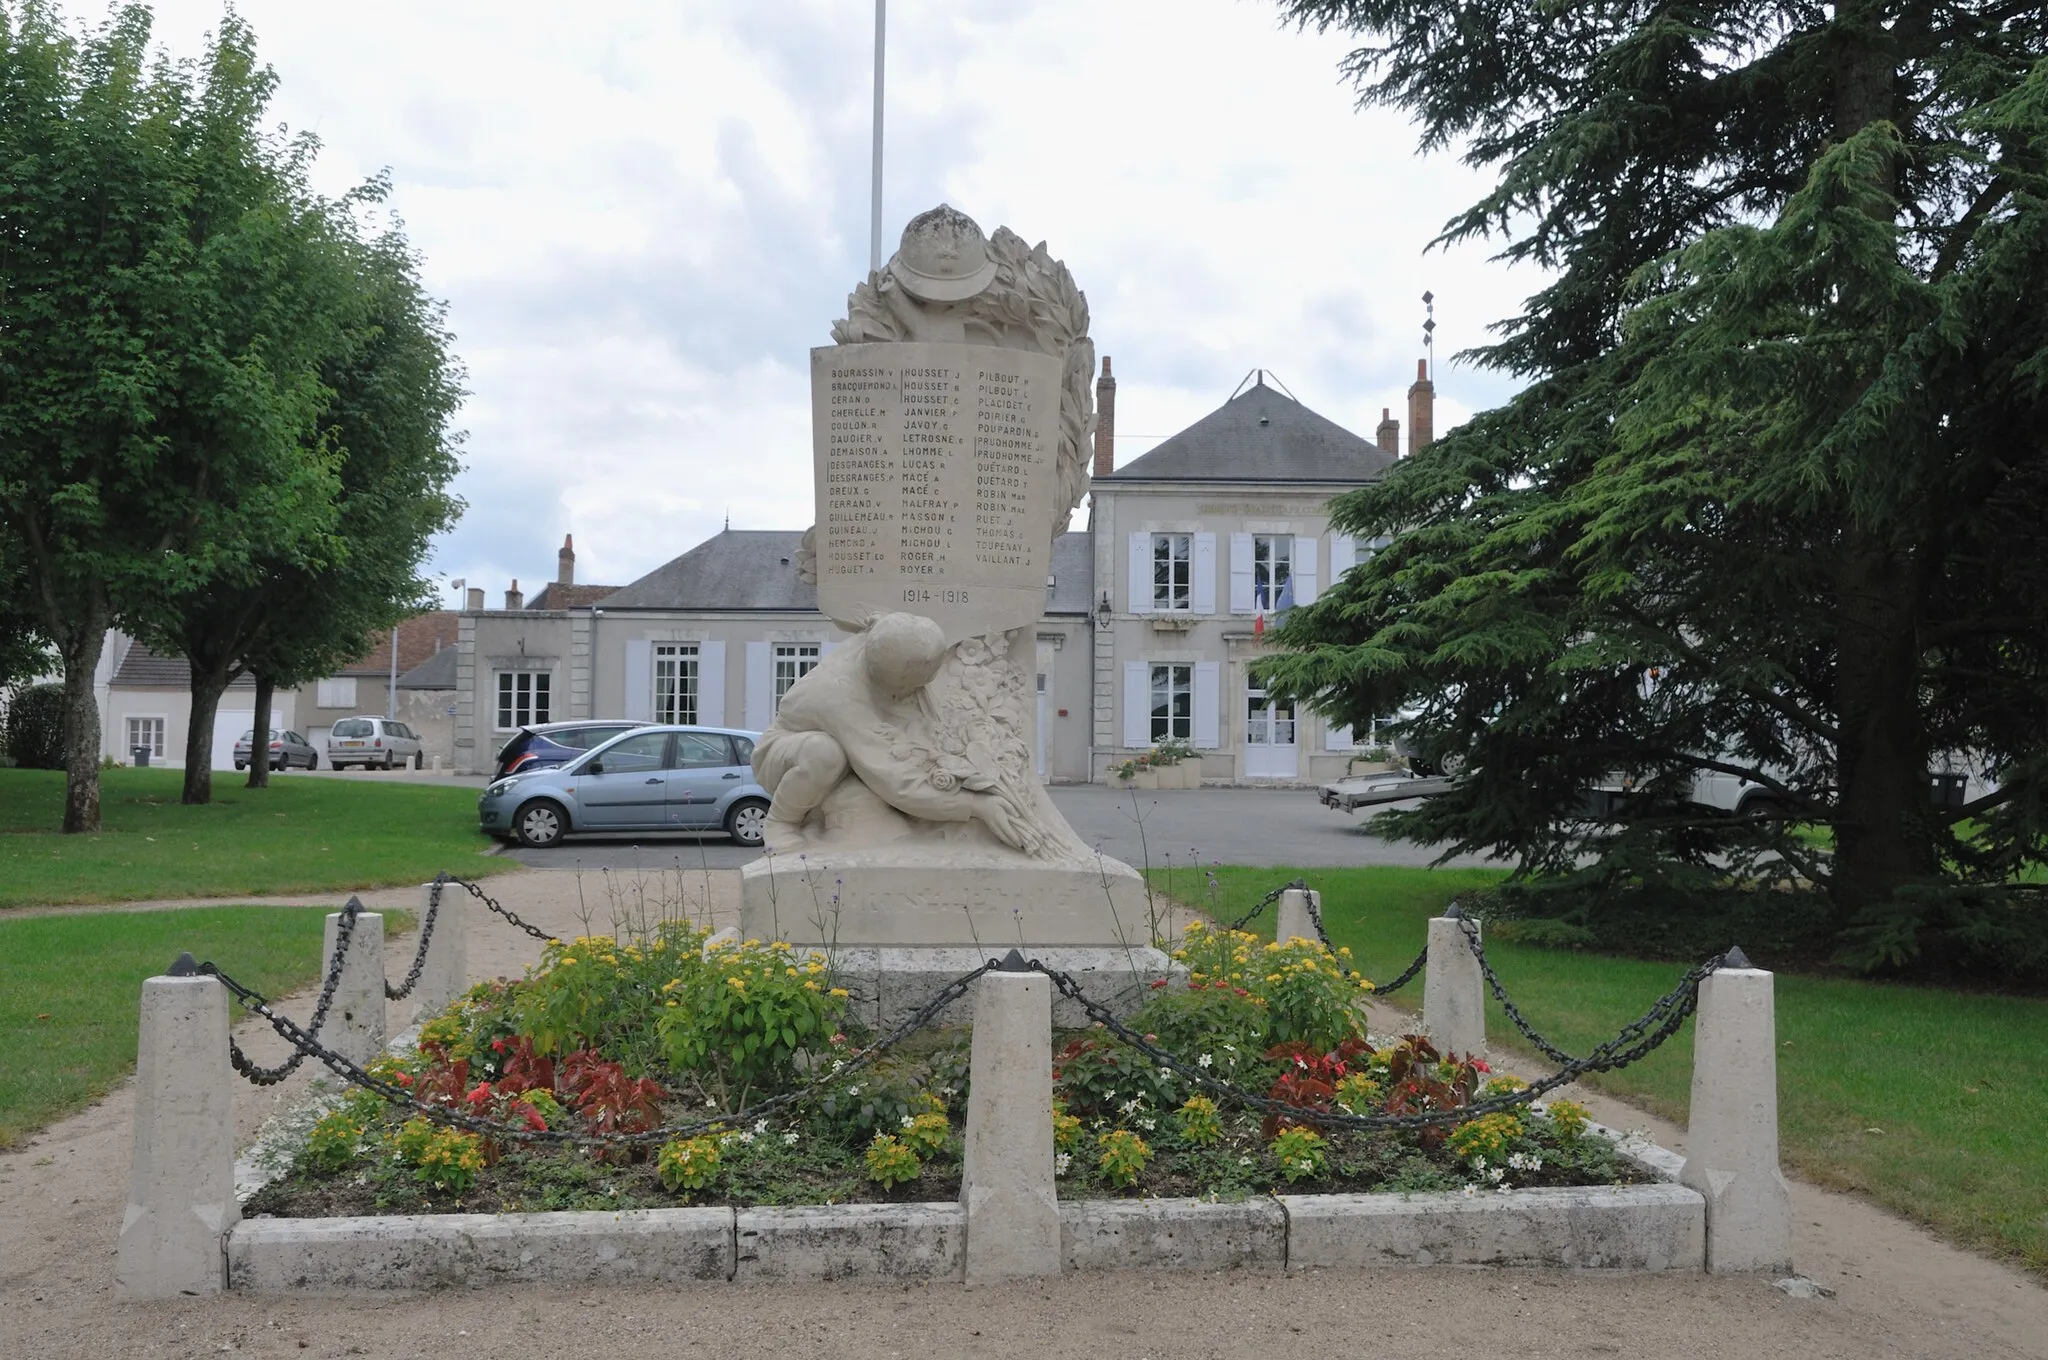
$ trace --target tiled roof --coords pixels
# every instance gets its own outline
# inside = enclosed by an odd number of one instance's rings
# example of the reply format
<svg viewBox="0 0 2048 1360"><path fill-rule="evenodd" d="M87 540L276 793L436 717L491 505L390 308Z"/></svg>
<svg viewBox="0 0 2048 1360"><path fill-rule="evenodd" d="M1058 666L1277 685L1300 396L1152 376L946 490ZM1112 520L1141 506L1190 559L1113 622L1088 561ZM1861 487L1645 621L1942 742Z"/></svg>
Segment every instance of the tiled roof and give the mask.
<svg viewBox="0 0 2048 1360"><path fill-rule="evenodd" d="M803 532L725 530L605 598L601 607L737 611L817 611L815 588L798 580L795 562Z"/></svg>
<svg viewBox="0 0 2048 1360"><path fill-rule="evenodd" d="M557 610L587 608L600 602L618 590L618 586L606 585L563 584L551 582L541 588L522 607L531 610Z"/></svg>
<svg viewBox="0 0 2048 1360"><path fill-rule="evenodd" d="M110 687L124 689L157 689L189 691L191 684L191 669L184 657L161 655L143 643L137 641L132 643L110 682ZM235 690L254 690L254 678L245 673L229 686Z"/></svg>
<svg viewBox="0 0 2048 1360"><path fill-rule="evenodd" d="M1207 416L1097 481L1240 481L1286 483L1360 483L1377 479L1396 460L1382 449L1264 383L1262 378Z"/></svg>
<svg viewBox="0 0 2048 1360"><path fill-rule="evenodd" d="M398 689L437 690L451 690L456 687L457 669L456 665L457 649L448 646L419 665L399 676L397 682Z"/></svg>
<svg viewBox="0 0 2048 1360"><path fill-rule="evenodd" d="M402 673L419 665L440 651L454 647L458 634L458 613L448 610L431 610L409 617L398 626L398 669ZM367 651L355 661L337 670L336 675L388 675L391 668L391 634L386 630L374 637Z"/></svg>

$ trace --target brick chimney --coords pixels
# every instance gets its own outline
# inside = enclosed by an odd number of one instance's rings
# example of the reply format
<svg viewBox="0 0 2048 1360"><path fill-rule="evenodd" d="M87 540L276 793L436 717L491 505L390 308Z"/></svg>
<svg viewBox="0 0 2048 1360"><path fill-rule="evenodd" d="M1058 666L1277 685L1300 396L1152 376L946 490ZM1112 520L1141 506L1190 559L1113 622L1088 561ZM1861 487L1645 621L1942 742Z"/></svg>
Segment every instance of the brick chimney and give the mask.
<svg viewBox="0 0 2048 1360"><path fill-rule="evenodd" d="M1105 476L1114 471L1114 445L1116 381L1112 374L1110 357L1104 355L1096 391L1097 421L1095 436L1095 449L1092 476Z"/></svg>
<svg viewBox="0 0 2048 1360"><path fill-rule="evenodd" d="M1409 454L1413 456L1429 446L1433 439L1433 383L1429 380L1427 359L1418 359L1417 380L1408 390L1409 410Z"/></svg>
<svg viewBox="0 0 2048 1360"><path fill-rule="evenodd" d="M523 606L523 595L515 578L511 583L504 596L504 606L506 610L512 611L520 610Z"/></svg>
<svg viewBox="0 0 2048 1360"><path fill-rule="evenodd" d="M1400 456L1399 440L1400 422L1391 418L1390 409L1383 407L1382 419L1376 429L1376 443L1379 448L1390 456L1396 458Z"/></svg>
<svg viewBox="0 0 2048 1360"><path fill-rule="evenodd" d="M566 586L574 584L574 573L575 555L573 547L573 536L565 534L564 542L558 554L558 570L557 583Z"/></svg>
<svg viewBox="0 0 2048 1360"><path fill-rule="evenodd" d="M471 612L482 612L485 608L485 589L480 587L468 587L466 593L465 608Z"/></svg>

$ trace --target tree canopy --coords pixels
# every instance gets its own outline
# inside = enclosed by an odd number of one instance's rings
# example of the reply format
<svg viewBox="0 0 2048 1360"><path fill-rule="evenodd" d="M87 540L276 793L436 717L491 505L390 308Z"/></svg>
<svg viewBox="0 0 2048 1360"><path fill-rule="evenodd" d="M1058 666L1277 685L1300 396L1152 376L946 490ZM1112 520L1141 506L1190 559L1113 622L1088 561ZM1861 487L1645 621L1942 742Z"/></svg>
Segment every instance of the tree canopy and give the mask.
<svg viewBox="0 0 2048 1360"><path fill-rule="evenodd" d="M2013 880L2044 860L2043 782L2048 717L2048 160L2048 11L2014 3L1428 4L1415 0L1282 0L1290 18L1362 35L1346 66L1367 100L1408 110L1424 145L1497 170L1494 190L1446 225L1441 242L1489 238L1553 276L1471 359L1527 378L1526 388L1334 506L1337 527L1394 542L1284 623L1268 686L1354 723L1413 703L1428 741L1469 756L1469 772L1448 795L1389 819L1399 832L1459 851L1494 850L1586 907L1625 892L1678 891L1749 873L1818 884L1855 962L1898 965L1925 952L2001 969L2048 964L2043 913ZM1750 816L1713 816L1684 796L1703 771L1751 779L1770 796ZM1992 773L1998 788L1959 808L1931 800L1929 771L1953 761ZM1590 816L1585 793L1619 776L1635 794ZM1832 827L1831 854L1793 832L1804 821Z"/></svg>

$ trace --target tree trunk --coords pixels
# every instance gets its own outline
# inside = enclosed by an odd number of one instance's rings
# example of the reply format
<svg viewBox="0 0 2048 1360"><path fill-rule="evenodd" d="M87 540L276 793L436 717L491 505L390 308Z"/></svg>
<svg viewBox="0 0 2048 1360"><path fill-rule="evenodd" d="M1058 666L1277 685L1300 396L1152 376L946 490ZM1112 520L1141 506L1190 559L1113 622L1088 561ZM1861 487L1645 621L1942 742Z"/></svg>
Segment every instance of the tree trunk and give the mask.
<svg viewBox="0 0 2048 1360"><path fill-rule="evenodd" d="M211 801L211 746L219 702L232 677L225 665L202 668L196 661L192 666L191 707L186 746L186 754L181 802L187 805L205 805Z"/></svg>
<svg viewBox="0 0 2048 1360"><path fill-rule="evenodd" d="M64 666L66 788L62 827L64 833L96 832L101 829L99 770L101 754L101 722L94 689L95 676L104 645L106 625L103 609L92 607L58 638Z"/></svg>
<svg viewBox="0 0 2048 1360"><path fill-rule="evenodd" d="M1877 545L1864 533L1851 529L1838 577L1837 626L1837 701L1841 733L1837 754L1834 898L1845 919L1892 898L1902 885L1932 876L1936 868L1929 816L1928 744L1918 704L1918 572L1911 560Z"/></svg>
<svg viewBox="0 0 2048 1360"><path fill-rule="evenodd" d="M257 675L253 722L253 730L257 735L252 741L247 788L267 788L269 784L269 770L267 734L271 726L274 684L267 676Z"/></svg>

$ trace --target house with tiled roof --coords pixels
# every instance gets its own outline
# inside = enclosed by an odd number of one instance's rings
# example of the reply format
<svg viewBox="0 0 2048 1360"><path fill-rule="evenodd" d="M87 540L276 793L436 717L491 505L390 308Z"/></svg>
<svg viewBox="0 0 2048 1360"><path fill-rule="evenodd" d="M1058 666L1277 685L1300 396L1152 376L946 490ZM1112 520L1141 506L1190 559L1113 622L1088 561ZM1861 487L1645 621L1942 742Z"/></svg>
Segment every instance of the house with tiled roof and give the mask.
<svg viewBox="0 0 2048 1360"><path fill-rule="evenodd" d="M1115 460L1115 381L1106 358L1097 388L1098 419L1088 528L1055 539L1044 613L1035 627L1040 775L1056 781L1095 781L1124 756L1173 739L1195 747L1204 779L1229 782L1308 782L1344 773L1355 749L1353 733L1269 700L1251 681L1249 667L1266 649L1264 622L1291 603L1305 603L1374 548L1329 530L1328 500L1384 476L1399 455L1400 425L1385 412L1371 442L1311 409L1258 369L1219 408L1122 467ZM783 694L846 635L818 611L815 590L798 573L802 531L727 529L621 588L571 594L573 546L565 541L559 581L527 600L513 582L502 609L485 609L482 590L470 590L457 644L454 746L457 769L481 772L522 724L591 717L634 718L761 730L772 721ZM1422 371L1408 394L1411 448L1429 441L1433 388Z"/></svg>

